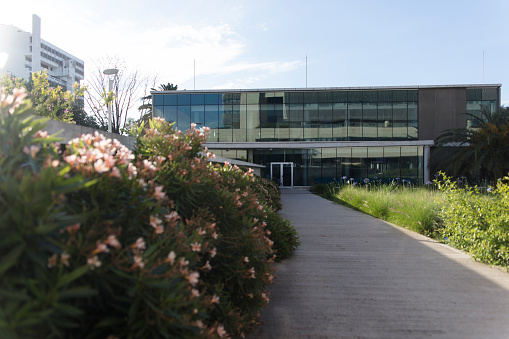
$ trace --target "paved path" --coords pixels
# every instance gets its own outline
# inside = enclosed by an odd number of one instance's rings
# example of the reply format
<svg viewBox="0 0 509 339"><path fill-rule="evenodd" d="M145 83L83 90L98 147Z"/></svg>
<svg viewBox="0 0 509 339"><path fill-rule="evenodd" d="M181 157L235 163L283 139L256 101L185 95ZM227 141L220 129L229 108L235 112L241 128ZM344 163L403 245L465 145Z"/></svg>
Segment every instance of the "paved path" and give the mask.
<svg viewBox="0 0 509 339"><path fill-rule="evenodd" d="M276 280L271 289L271 303L262 312L262 326L247 338L459 338L509 338L509 273L475 262L468 256L459 251L432 241L425 237L333 203L313 195L302 189L285 189L282 194L283 208L281 214L290 220L300 234L301 245L293 257L277 265Z"/></svg>

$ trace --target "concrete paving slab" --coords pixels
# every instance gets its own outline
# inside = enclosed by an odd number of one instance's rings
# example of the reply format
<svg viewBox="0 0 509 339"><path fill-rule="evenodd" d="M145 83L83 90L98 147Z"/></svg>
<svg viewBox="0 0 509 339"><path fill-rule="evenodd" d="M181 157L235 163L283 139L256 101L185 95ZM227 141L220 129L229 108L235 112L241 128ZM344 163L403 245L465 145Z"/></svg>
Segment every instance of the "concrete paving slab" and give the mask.
<svg viewBox="0 0 509 339"><path fill-rule="evenodd" d="M271 303L262 311L262 325L247 338L483 338L509 338L509 274L499 269L473 261L470 256L418 234L336 204L309 193L302 189L282 189L283 209L280 214L290 220L300 234L301 244L293 257L277 264L276 280L271 289Z"/></svg>

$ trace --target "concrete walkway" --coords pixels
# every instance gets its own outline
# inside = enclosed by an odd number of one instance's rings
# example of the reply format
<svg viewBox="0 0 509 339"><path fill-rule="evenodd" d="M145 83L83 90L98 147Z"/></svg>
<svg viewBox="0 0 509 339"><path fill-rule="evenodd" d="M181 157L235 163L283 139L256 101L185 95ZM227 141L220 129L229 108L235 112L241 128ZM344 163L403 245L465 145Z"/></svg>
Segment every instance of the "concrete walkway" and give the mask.
<svg viewBox="0 0 509 339"><path fill-rule="evenodd" d="M282 194L283 210L281 214L293 223L300 235L301 245L293 257L276 265L277 270L275 283L271 288L271 303L262 311L262 325L247 338L485 338L509 338L509 274L499 269L475 262L468 255L422 236L336 204L311 194L303 189L284 189Z"/></svg>

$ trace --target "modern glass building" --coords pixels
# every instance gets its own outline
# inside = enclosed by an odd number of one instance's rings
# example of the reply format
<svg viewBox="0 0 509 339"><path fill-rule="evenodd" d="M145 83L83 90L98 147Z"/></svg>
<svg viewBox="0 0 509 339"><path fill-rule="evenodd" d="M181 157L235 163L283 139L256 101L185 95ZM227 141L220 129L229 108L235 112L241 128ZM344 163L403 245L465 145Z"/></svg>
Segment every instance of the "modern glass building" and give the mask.
<svg viewBox="0 0 509 339"><path fill-rule="evenodd" d="M445 129L464 126L468 124L465 112L475 113L484 107L492 111L496 110L500 103L500 85L475 85L339 88L239 90L153 91L153 115L175 123L177 128L183 130L189 129L191 123L211 128L206 146L220 156L252 162L263 165L262 175L272 177L284 186L308 186L314 183L330 181L345 177L360 181L366 178L377 179L386 182L405 179L420 184L429 180L427 161L435 138Z"/></svg>

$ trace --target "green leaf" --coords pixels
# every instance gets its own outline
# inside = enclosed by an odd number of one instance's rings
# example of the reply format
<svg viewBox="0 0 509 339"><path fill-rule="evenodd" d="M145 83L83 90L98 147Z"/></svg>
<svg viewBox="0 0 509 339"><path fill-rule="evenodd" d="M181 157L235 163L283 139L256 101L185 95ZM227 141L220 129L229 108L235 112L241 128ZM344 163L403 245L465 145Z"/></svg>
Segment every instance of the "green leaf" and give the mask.
<svg viewBox="0 0 509 339"><path fill-rule="evenodd" d="M59 293L58 294L59 299L78 298L88 297L93 296L98 294L98 292L94 289L90 288L86 286L79 286Z"/></svg>
<svg viewBox="0 0 509 339"><path fill-rule="evenodd" d="M20 244L10 251L7 255L3 257L0 263L0 274L2 274L6 271L11 267L16 264L25 247L25 245L24 244Z"/></svg>
<svg viewBox="0 0 509 339"><path fill-rule="evenodd" d="M66 285L82 276L90 270L87 264L78 268L66 275L62 276L57 284L57 288Z"/></svg>

